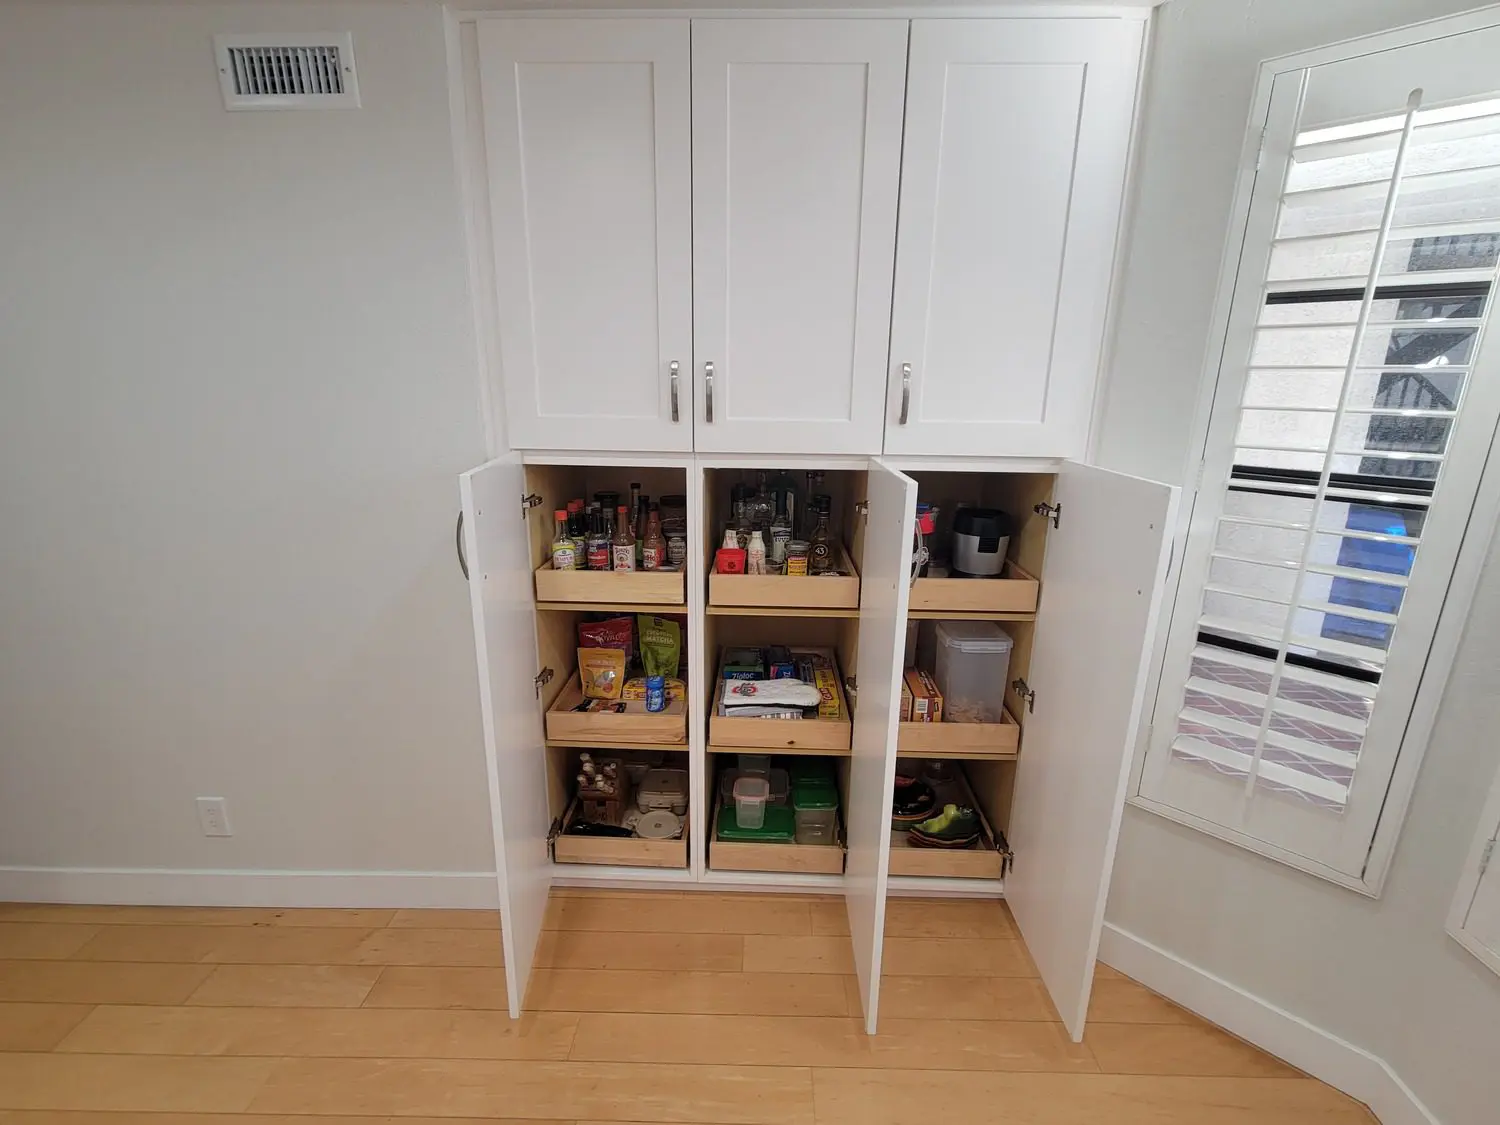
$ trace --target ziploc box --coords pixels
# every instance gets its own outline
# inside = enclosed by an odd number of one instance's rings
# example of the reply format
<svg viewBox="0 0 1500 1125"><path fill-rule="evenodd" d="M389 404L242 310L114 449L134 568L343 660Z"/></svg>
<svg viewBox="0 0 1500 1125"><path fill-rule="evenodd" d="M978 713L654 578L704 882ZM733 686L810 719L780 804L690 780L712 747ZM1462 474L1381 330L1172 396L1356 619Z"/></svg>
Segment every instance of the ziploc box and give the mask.
<svg viewBox="0 0 1500 1125"><path fill-rule="evenodd" d="M789 649L784 646L772 646L766 651L767 670L770 678L774 679L783 678L796 678L797 670Z"/></svg>
<svg viewBox="0 0 1500 1125"><path fill-rule="evenodd" d="M764 656L763 650L756 648L731 648L725 649L722 676L726 680L757 680L766 678Z"/></svg>

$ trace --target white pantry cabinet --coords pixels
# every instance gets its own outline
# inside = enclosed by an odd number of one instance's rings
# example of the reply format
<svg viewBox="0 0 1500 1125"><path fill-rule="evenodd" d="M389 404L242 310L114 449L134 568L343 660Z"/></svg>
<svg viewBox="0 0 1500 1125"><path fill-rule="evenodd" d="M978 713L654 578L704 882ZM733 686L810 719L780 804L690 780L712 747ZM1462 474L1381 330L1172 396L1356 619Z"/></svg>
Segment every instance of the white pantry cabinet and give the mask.
<svg viewBox="0 0 1500 1125"><path fill-rule="evenodd" d="M1101 358L1143 37L1141 22L1105 18L917 20L912 24L891 335L885 452L890 455L1078 457L1084 454Z"/></svg>
<svg viewBox="0 0 1500 1125"><path fill-rule="evenodd" d="M695 381L699 405L695 449L715 452L878 453L882 442L882 400L890 321L891 264L895 239L908 21L879 19L694 20L693 24L693 268Z"/></svg>
<svg viewBox="0 0 1500 1125"><path fill-rule="evenodd" d="M686 451L692 449L692 256L689 21L685 20L480 20L477 26L499 359L508 439L511 448L597 448Z"/></svg>
<svg viewBox="0 0 1500 1125"><path fill-rule="evenodd" d="M742 458L600 455L571 464L551 455L509 454L463 475L461 492L509 992L513 1015L521 1009L550 885L640 886L821 892L845 897L866 1029L877 1028L887 897L911 893L1004 894L1066 1027L1081 1038L1121 811L1129 754L1143 696L1147 641L1159 608L1176 496L1167 486L1068 462L1053 473L1008 473L991 463L941 472L882 458L822 458L859 588L856 607L749 604L717 596L708 571L720 514L732 484L759 467ZM964 723L916 724L897 721L909 621L955 618L1004 620L1015 634L1007 712L1022 741L1001 752L942 743L974 734ZM714 771L732 755L749 751L835 761L841 790L841 845L736 845L783 853L767 865L722 862L711 822L719 789ZM686 582L639 583L635 576L547 571L550 512L571 496L624 487L634 480L653 496L679 490L688 497ZM945 502L962 495L1002 503L1021 518L1012 546L1018 584L1041 590L1033 612L980 612L939 601L912 575L914 506L919 495ZM577 713L575 628L587 612L675 615L685 623L687 710L658 716ZM827 642L851 691L852 727L841 751L785 729L822 727L815 721L712 719L720 646L777 643L815 647ZM570 792L580 751L609 754L611 748L659 753L690 776L686 838L682 843L560 835L574 807ZM998 849L924 855L925 872L893 870L902 835L891 832L892 795L899 756L972 760L975 802L1008 841L1008 874ZM993 864L982 878L930 866L956 857ZM719 725L771 723L747 745ZM642 723L662 722L663 738L614 734Z"/></svg>

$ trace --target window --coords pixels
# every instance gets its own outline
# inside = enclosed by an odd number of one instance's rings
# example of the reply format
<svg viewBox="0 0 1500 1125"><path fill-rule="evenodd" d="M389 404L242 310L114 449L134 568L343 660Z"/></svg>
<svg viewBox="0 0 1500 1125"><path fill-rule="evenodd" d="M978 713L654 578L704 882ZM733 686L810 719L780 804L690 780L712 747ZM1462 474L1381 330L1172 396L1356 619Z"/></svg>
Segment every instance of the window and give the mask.
<svg viewBox="0 0 1500 1125"><path fill-rule="evenodd" d="M1270 89L1259 168L1250 195L1244 247L1236 272L1202 467L1138 796L1146 806L1347 884L1360 886L1393 778L1500 411L1500 349L1483 344L1500 250L1500 88L1464 88L1467 58L1500 49L1500 33L1492 29L1445 39L1451 65L1431 70L1431 44L1276 73Z"/></svg>

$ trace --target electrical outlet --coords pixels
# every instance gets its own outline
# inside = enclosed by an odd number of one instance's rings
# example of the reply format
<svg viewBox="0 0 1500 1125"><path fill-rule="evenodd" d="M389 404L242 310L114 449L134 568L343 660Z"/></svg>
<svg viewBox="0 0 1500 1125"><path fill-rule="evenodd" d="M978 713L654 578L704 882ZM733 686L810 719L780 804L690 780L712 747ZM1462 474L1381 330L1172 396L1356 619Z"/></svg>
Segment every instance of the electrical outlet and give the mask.
<svg viewBox="0 0 1500 1125"><path fill-rule="evenodd" d="M228 837L233 835L228 818L226 799L219 797L199 797L196 801L198 816L203 834L210 837Z"/></svg>

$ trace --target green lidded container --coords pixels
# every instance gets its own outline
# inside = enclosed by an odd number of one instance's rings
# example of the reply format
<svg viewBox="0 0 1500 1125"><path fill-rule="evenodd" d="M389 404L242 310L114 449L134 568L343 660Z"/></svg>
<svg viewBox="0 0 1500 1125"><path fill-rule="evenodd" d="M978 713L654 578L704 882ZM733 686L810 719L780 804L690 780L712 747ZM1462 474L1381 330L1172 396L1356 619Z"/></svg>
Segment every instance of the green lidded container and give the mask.
<svg viewBox="0 0 1500 1125"><path fill-rule="evenodd" d="M744 829L739 826L734 805L726 804L720 807L717 824L717 839L728 842L793 843L795 838L796 824L793 810L787 807L770 805L766 806L763 826L753 829Z"/></svg>

